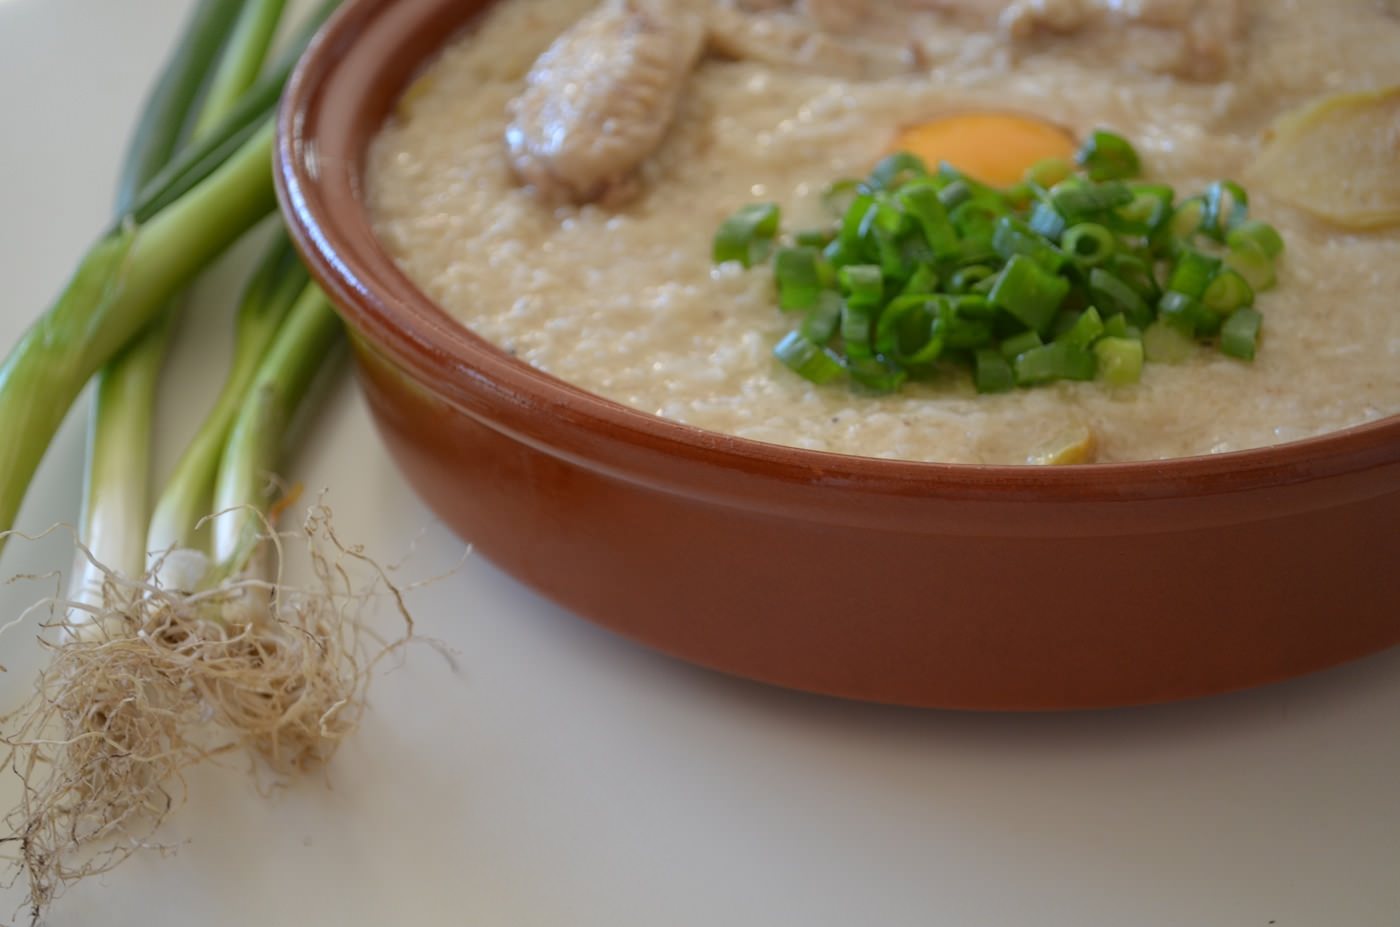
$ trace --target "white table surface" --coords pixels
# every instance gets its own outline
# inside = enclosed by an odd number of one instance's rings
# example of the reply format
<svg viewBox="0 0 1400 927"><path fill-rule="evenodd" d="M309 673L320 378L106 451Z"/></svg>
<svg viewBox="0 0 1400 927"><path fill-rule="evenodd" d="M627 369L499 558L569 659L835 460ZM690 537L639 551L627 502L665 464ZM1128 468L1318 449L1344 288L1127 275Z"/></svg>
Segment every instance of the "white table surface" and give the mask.
<svg viewBox="0 0 1400 927"><path fill-rule="evenodd" d="M501 925L505 927L747 927L885 925L1072 927L1379 927L1400 924L1400 652L1285 685L1181 706L1061 716L989 716L883 709L788 693L695 670L617 639L548 604L476 557L455 574L413 596L420 631L459 652L458 672L423 647L374 684L371 714L328 773L262 797L241 768L207 769L192 777L190 797L164 832L178 852L146 855L65 895L51 915L51 925ZM7 347L55 292L106 215L115 169L136 108L190 0L0 0L0 348ZM419 539L406 571L422 577L453 566L465 550L414 497L378 443L360 397L348 379L290 473L329 494L342 532L392 561ZM76 519L84 416L75 414L59 436L21 514L20 527L35 529ZM173 365L161 455L167 465L213 388L218 365L186 356ZM204 307L183 328L183 347L202 340L225 350L228 300L249 260L244 251L200 287ZM39 660L31 626L0 640L0 710L17 704ZM8 547L0 575L66 568L70 550L56 539ZM0 616L9 617L44 591L32 585L0 589ZM0 923L8 922L22 893L0 889ZM0 777L0 804L14 803L16 782Z"/></svg>

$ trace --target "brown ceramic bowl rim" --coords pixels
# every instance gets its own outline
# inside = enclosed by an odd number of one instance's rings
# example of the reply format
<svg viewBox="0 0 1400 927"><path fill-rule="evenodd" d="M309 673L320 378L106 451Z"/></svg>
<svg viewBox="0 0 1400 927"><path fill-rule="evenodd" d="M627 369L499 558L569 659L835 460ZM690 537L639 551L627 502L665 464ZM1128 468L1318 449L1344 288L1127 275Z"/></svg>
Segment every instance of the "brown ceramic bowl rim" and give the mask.
<svg viewBox="0 0 1400 927"><path fill-rule="evenodd" d="M292 76L279 111L275 174L282 211L311 270L363 340L404 369L421 385L463 408L480 407L483 396L524 413L548 418L547 434L515 434L518 438L567 456L586 455L598 437L702 466L742 472L790 483L818 483L897 496L919 495L1014 502L1188 498L1261 489L1368 470L1400 461L1400 415L1289 443L1206 456L1057 468L922 462L861 457L782 446L731 436L663 419L582 390L507 354L455 321L403 274L372 232L358 173L347 183L326 179L318 167L327 150L307 131L328 100L366 86L364 78L347 82L340 67L347 50L388 10L413 6L400 0L347 0L312 44ZM333 222L328 205L339 197L355 198L357 222ZM350 156L357 173L369 139L360 139ZM340 100L342 112L353 111L359 100Z"/></svg>

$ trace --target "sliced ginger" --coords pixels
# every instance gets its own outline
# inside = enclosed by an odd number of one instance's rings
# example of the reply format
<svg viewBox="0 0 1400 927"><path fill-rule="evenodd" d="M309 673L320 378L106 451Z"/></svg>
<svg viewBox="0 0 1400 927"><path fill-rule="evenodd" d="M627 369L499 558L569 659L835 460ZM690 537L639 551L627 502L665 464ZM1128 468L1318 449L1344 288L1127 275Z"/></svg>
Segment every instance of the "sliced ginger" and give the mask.
<svg viewBox="0 0 1400 927"><path fill-rule="evenodd" d="M1375 91L1345 93L1324 97L1285 114L1272 126L1261 153L1249 171L1250 183L1271 195L1310 214L1346 228L1364 230L1400 225L1400 85Z"/></svg>

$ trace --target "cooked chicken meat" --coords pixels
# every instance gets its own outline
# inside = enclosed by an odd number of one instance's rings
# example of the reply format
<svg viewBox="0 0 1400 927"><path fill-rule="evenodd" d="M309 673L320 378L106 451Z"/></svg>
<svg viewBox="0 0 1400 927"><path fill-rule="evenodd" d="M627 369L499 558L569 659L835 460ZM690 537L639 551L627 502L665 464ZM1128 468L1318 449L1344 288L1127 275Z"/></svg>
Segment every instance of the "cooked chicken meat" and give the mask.
<svg viewBox="0 0 1400 927"><path fill-rule="evenodd" d="M510 104L506 140L509 159L518 177L549 201L621 203L634 193L637 185L636 168L655 150L672 121L685 81L701 55L706 32L703 17L683 0L607 0L561 35L538 60L528 74L525 91Z"/></svg>

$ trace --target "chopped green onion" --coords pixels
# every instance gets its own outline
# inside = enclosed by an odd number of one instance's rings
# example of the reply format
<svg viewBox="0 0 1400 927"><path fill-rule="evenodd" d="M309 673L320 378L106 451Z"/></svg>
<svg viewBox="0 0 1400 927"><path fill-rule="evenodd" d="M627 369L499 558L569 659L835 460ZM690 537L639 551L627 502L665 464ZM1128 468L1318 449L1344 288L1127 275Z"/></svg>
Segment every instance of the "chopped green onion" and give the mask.
<svg viewBox="0 0 1400 927"><path fill-rule="evenodd" d="M1231 250L1244 247L1250 244L1255 245L1271 259L1277 258L1285 249L1284 241L1276 229L1270 224L1257 220L1247 220L1237 225L1229 231L1225 241Z"/></svg>
<svg viewBox="0 0 1400 927"><path fill-rule="evenodd" d="M1050 203L1040 202L1035 205L1028 220L1028 227L1037 234L1052 241L1059 241L1068 226L1068 220Z"/></svg>
<svg viewBox="0 0 1400 927"><path fill-rule="evenodd" d="M896 152L881 160L872 171L868 183L873 189L880 190L897 189L912 179L927 177L930 172L923 160L908 152Z"/></svg>
<svg viewBox="0 0 1400 927"><path fill-rule="evenodd" d="M1224 323L1221 333L1221 351L1229 356L1244 360L1251 361L1255 358L1262 326L1262 317L1255 309L1243 308L1232 314Z"/></svg>
<svg viewBox="0 0 1400 927"><path fill-rule="evenodd" d="M1089 285L1091 299L1103 314L1111 316L1121 314L1129 321L1135 324L1148 324L1152 318L1152 311L1145 300L1131 287L1113 274L1100 268L1095 268L1090 272Z"/></svg>
<svg viewBox="0 0 1400 927"><path fill-rule="evenodd" d="M848 301L843 308L840 327L840 334L846 355L851 359L868 358L874 355L873 337L877 306Z"/></svg>
<svg viewBox="0 0 1400 927"><path fill-rule="evenodd" d="M1168 279L1167 289L1178 292L1195 299L1201 298L1221 266L1220 259L1187 248L1181 254Z"/></svg>
<svg viewBox="0 0 1400 927"><path fill-rule="evenodd" d="M1006 265L989 295L991 302L1036 332L1047 332L1052 325L1056 314L1070 290L1070 282L1046 270L1033 259L1022 254L1014 254Z"/></svg>
<svg viewBox="0 0 1400 927"><path fill-rule="evenodd" d="M1088 348L1104 335L1105 327L1099 312L1092 306L1075 317L1072 325L1055 340L1082 348Z"/></svg>
<svg viewBox="0 0 1400 927"><path fill-rule="evenodd" d="M1067 217L1076 218L1094 218L1134 202L1136 195L1127 184L1115 181L1096 185L1087 184L1081 181L1072 180L1061 183L1050 191L1051 202L1058 211Z"/></svg>
<svg viewBox="0 0 1400 927"><path fill-rule="evenodd" d="M1094 344L1093 349L1097 362L1099 376L1112 386L1125 386L1135 384L1140 381L1144 364L1145 354L1142 341L1125 337L1109 336L1101 339Z"/></svg>
<svg viewBox="0 0 1400 927"><path fill-rule="evenodd" d="M1072 176L1075 170L1075 165L1063 158L1049 158L1038 162L1027 170L1025 177L1027 183L1043 189L1048 189Z"/></svg>
<svg viewBox="0 0 1400 927"><path fill-rule="evenodd" d="M808 309L816 305L822 287L818 251L809 247L782 248L776 252L774 259L774 270L779 292L779 307L785 311Z"/></svg>
<svg viewBox="0 0 1400 927"><path fill-rule="evenodd" d="M943 334L952 311L945 300L915 296L896 299L880 316L876 327L875 346L879 354L905 367L925 366L934 362L942 351L944 342Z"/></svg>
<svg viewBox="0 0 1400 927"><path fill-rule="evenodd" d="M848 302L867 309L877 306L884 299L884 276L880 267L873 265L849 265L838 270L838 280Z"/></svg>
<svg viewBox="0 0 1400 927"><path fill-rule="evenodd" d="M816 344L824 345L835 335L844 312L844 304L840 296L833 291L827 290L821 293L815 306L811 309L800 330L804 337Z"/></svg>
<svg viewBox="0 0 1400 927"><path fill-rule="evenodd" d="M957 179L943 187L939 192L940 199L947 210L951 211L973 199L973 191L969 183L963 179Z"/></svg>
<svg viewBox="0 0 1400 927"><path fill-rule="evenodd" d="M1210 334L1213 327L1218 327L1218 318L1197 299L1187 294L1176 291L1167 291L1159 301L1158 310L1161 320L1184 334L1191 336Z"/></svg>
<svg viewBox="0 0 1400 927"><path fill-rule="evenodd" d="M1027 331L1002 340L1001 351L1004 357L1010 359L1035 348L1040 347L1045 343L1037 331Z"/></svg>
<svg viewBox="0 0 1400 927"><path fill-rule="evenodd" d="M1253 305L1255 296L1253 289L1242 275L1232 269L1225 269L1218 273L1205 292L1201 301L1205 306L1218 314L1229 314L1237 309Z"/></svg>
<svg viewBox="0 0 1400 927"><path fill-rule="evenodd" d="M1155 322L1144 330L1142 340L1146 361L1173 364L1181 363L1194 355L1197 351L1197 344L1190 336L1163 322Z"/></svg>
<svg viewBox="0 0 1400 927"><path fill-rule="evenodd" d="M1217 181L1208 187L1205 196L1205 210L1200 228L1213 238L1224 241L1231 230L1247 221L1249 212L1249 200L1247 192L1238 184L1231 181Z"/></svg>
<svg viewBox="0 0 1400 927"><path fill-rule="evenodd" d="M809 381L820 385L838 379L845 373L845 369L838 358L826 349L804 337L801 332L795 331L785 336L774 349L774 356L787 367Z"/></svg>
<svg viewBox="0 0 1400 927"><path fill-rule="evenodd" d="M996 224L992 242L993 248L1000 257L1008 261L1020 254L1032 259L1050 273L1058 273L1069 260L1069 256L1044 239L1024 223L1010 216L1003 216Z"/></svg>
<svg viewBox="0 0 1400 927"><path fill-rule="evenodd" d="M1097 371L1097 362L1093 353L1086 349L1062 342L1055 342L1024 352L1016 357L1013 365L1018 385L1034 385L1063 380L1089 381L1095 378Z"/></svg>
<svg viewBox="0 0 1400 927"><path fill-rule="evenodd" d="M1011 365L1001 352L994 349L981 349L974 354L974 381L977 391L984 394L1005 392L1014 388L1016 384L1016 377Z"/></svg>
<svg viewBox="0 0 1400 927"><path fill-rule="evenodd" d="M936 258L948 258L958 255L960 248L959 236L949 217L948 212L932 183L919 183L903 188L897 195L897 201L907 214L913 217L923 234L923 238Z"/></svg>
<svg viewBox="0 0 1400 927"><path fill-rule="evenodd" d="M1168 234L1175 239L1188 239L1203 228L1207 212L1206 199L1200 195L1185 200L1176 208L1167 227Z"/></svg>
<svg viewBox="0 0 1400 927"><path fill-rule="evenodd" d="M871 391L878 393L890 393L898 390L908 378L907 372L892 365L888 361L877 358L851 358L846 368L852 380Z"/></svg>
<svg viewBox="0 0 1400 927"><path fill-rule="evenodd" d="M1269 290L1275 286L1277 281L1277 274L1274 261L1266 252L1265 246L1251 239L1240 239L1230 249L1224 261L1226 266L1240 274L1256 293Z"/></svg>
<svg viewBox="0 0 1400 927"><path fill-rule="evenodd" d="M1087 172L1091 180L1098 182L1130 179L1139 175L1141 171L1140 157L1133 146L1121 136L1105 130L1095 130L1077 154L1075 159Z"/></svg>
<svg viewBox="0 0 1400 927"><path fill-rule="evenodd" d="M1125 338L1130 337L1131 326L1129 325L1125 316L1121 314L1116 314L1104 319L1104 336L1111 337Z"/></svg>
<svg viewBox="0 0 1400 927"><path fill-rule="evenodd" d="M966 293L970 291L979 283L995 276L996 271L989 266L980 264L963 268L955 272L950 280L949 289L955 293Z"/></svg>
<svg viewBox="0 0 1400 927"><path fill-rule="evenodd" d="M919 263L904 285L900 295L931 295L937 290L939 283L939 275L937 270L933 265L926 263Z"/></svg>
<svg viewBox="0 0 1400 927"><path fill-rule="evenodd" d="M1170 186L1155 184L1134 184L1130 186L1134 196L1133 201L1119 208L1116 213L1119 227L1124 231L1150 236L1157 234L1172 216L1175 191Z"/></svg>
<svg viewBox="0 0 1400 927"><path fill-rule="evenodd" d="M747 268L763 260L777 234L780 220L780 210L776 204L769 203L747 204L742 207L722 224L714 239L713 246L713 258L715 263L720 264L730 261L737 261Z"/></svg>
<svg viewBox="0 0 1400 927"><path fill-rule="evenodd" d="M861 194L862 185L859 181L851 180L841 180L833 183L824 190L821 197L823 205L835 216L844 216L857 196Z"/></svg>
<svg viewBox="0 0 1400 927"><path fill-rule="evenodd" d="M878 391L895 390L909 378L930 377L943 361L970 366L983 392L1061 379L1088 379L1097 371L1110 384L1136 382L1144 359L1182 359L1255 300L1255 293L1274 283L1273 261L1284 245L1274 227L1248 218L1248 194L1234 182L1220 181L1179 203L1170 185L1132 181L1142 168L1137 154L1124 138L1100 129L1078 152L1079 168L1056 158L1035 165L1010 189L996 190L943 163L932 174L919 158L902 152L886 157L864 181L840 181L827 189L824 199L840 216L827 226L779 238L776 205L753 204L733 216L716 242L716 252L748 263L772 260L779 308L803 312L793 340L783 350L796 365L819 377L845 376L855 385Z"/></svg>
<svg viewBox="0 0 1400 927"><path fill-rule="evenodd" d="M1093 223L1082 223L1067 230L1061 239L1061 247L1079 266L1092 267L1102 264L1112 257L1117 248L1116 238L1108 229L1101 225Z"/></svg>

